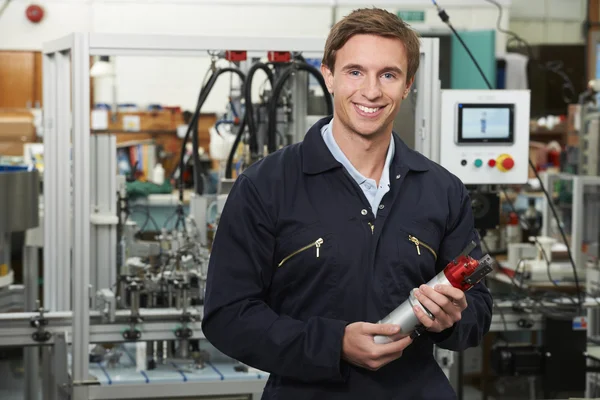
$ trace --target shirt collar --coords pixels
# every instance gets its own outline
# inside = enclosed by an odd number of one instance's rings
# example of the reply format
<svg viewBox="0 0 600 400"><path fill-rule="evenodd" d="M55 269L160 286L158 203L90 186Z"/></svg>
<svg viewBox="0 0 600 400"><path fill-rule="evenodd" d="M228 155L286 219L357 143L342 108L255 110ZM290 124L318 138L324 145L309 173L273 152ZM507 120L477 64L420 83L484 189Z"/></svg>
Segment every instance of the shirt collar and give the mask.
<svg viewBox="0 0 600 400"><path fill-rule="evenodd" d="M344 166L353 179L360 185L368 179L360 173L348 159L337 143L333 135L332 129L333 123L333 119L321 128L321 134L326 145L335 159ZM393 139L390 135L390 142L387 153L382 176L382 181L389 181L389 170L392 159L395 152L395 144Z"/></svg>
<svg viewBox="0 0 600 400"><path fill-rule="evenodd" d="M337 168L342 168L343 166L333 155L326 144L321 131L325 125L329 124L333 118L331 115L323 118L315 123L308 131L301 145L302 163L303 173L311 175L318 174ZM391 138L394 142L394 151L393 155L388 152L392 160L392 168L398 171L405 166L410 170L423 172L428 170L430 165L431 161L421 154L411 149L394 133Z"/></svg>

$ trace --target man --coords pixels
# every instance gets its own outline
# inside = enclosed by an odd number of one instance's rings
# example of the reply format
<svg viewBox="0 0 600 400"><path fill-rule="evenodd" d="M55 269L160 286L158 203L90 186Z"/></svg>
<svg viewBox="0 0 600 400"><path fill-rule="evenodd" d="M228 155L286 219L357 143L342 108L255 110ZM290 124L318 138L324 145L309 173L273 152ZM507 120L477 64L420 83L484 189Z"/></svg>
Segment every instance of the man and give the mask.
<svg viewBox="0 0 600 400"><path fill-rule="evenodd" d="M221 217L210 259L203 325L205 336L222 352L249 365L271 373L262 398L267 399L450 399L456 396L433 356L433 344L455 351L479 344L491 321L491 295L481 283L465 294L447 286L435 290L422 285L435 275L472 240L477 240L469 199L463 184L447 171L406 146L391 130L402 100L407 97L419 63L419 39L414 32L394 15L379 9L356 10L334 26L326 42L322 71L329 89L334 96L334 114L312 126L302 143L286 147L248 168L236 181ZM409 291L420 286L419 299L436 317L432 320L421 312L416 313L428 332L413 340L391 325L375 324L408 297ZM374 335L394 336L395 341L385 344L374 344Z"/></svg>

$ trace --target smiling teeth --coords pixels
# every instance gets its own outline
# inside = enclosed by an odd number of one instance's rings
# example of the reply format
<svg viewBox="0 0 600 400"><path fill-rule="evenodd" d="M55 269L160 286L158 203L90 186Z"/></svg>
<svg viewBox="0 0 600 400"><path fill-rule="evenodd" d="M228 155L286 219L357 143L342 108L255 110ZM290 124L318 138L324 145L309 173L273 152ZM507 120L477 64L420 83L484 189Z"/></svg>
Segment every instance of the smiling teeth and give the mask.
<svg viewBox="0 0 600 400"><path fill-rule="evenodd" d="M374 113L378 111L380 109L378 108L371 108L360 105L357 105L358 108L362 111L368 113Z"/></svg>

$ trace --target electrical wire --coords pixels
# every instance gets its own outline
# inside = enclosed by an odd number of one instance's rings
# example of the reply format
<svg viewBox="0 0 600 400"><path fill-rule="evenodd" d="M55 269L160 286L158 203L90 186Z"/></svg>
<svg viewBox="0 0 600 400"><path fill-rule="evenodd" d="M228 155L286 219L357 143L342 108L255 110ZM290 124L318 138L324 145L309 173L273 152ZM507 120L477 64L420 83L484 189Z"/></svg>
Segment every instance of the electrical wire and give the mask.
<svg viewBox="0 0 600 400"><path fill-rule="evenodd" d="M533 170L543 192L546 197L548 204L552 211L553 215L556 220L565 244L566 245L573 272L577 295L579 312L581 311L583 304L581 297L582 292L577 271L571 252L570 247L560 223L558 216L553 204L552 199L545 187L531 159L529 159L529 164ZM436 0L432 0L433 4L436 8L440 18L453 32L465 49L486 83L488 89L493 90L493 88L485 76L479 64L462 39L450 22L449 16L444 9L439 6ZM493 3L493 0L483 0L489 2Z"/></svg>
<svg viewBox="0 0 600 400"><path fill-rule="evenodd" d="M0 18L6 10L9 4L12 0L6 0L0 7Z"/></svg>
<svg viewBox="0 0 600 400"><path fill-rule="evenodd" d="M575 88L571 80L566 73L562 69L564 64L560 61L551 61L544 63L542 63L534 57L533 51L528 42L512 31L503 29L501 26L501 22L504 11L502 5L495 0L483 0L494 5L499 11L496 23L496 30L510 37L509 38L505 46L511 47L511 43L516 43L516 47L525 47L529 60L533 62L539 68L553 73L559 76L563 80L562 93L563 101L568 104L576 101L577 97Z"/></svg>
<svg viewBox="0 0 600 400"><path fill-rule="evenodd" d="M243 91L247 116L247 121L249 136L249 144L251 155L255 157L258 153L257 125L254 120L254 114L252 96L252 84L255 73L259 70L262 70L267 76L267 80L270 82L272 89L274 84L274 77L273 73L267 64L261 63L256 63L248 70L246 82L243 87Z"/></svg>
<svg viewBox="0 0 600 400"><path fill-rule="evenodd" d="M201 109L220 75L230 72L238 75L243 83L245 80L245 75L237 68L226 67L216 69L212 74L206 83L201 89L198 99L195 111L188 126L185 137L182 141L179 168L179 197L180 203L183 203L183 195L184 189L183 176L186 146L190 136L192 136L193 149L192 150L195 169L194 169L196 189L198 194L203 194L199 189L202 180L199 169L200 162L198 152L198 143L197 126ZM245 130L246 116L245 112L239 130L241 131ZM185 226L185 221L182 222Z"/></svg>
<svg viewBox="0 0 600 400"><path fill-rule="evenodd" d="M279 99L287 81L295 72L302 71L306 71L316 79L323 90L328 115L333 115L333 103L321 72L313 66L303 61L299 60L293 63L288 69L284 70L276 82L269 102L268 111L267 145L269 153L277 151L277 130L276 126L277 118L277 110Z"/></svg>

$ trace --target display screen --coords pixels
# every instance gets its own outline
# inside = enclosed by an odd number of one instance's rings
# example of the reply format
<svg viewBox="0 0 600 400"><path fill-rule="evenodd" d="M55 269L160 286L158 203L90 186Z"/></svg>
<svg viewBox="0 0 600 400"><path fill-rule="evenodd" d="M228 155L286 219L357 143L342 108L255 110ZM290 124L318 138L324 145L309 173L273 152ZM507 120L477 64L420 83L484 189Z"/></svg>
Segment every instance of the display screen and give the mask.
<svg viewBox="0 0 600 400"><path fill-rule="evenodd" d="M512 143L514 139L514 104L459 104L458 109L458 143L481 143L483 142Z"/></svg>

